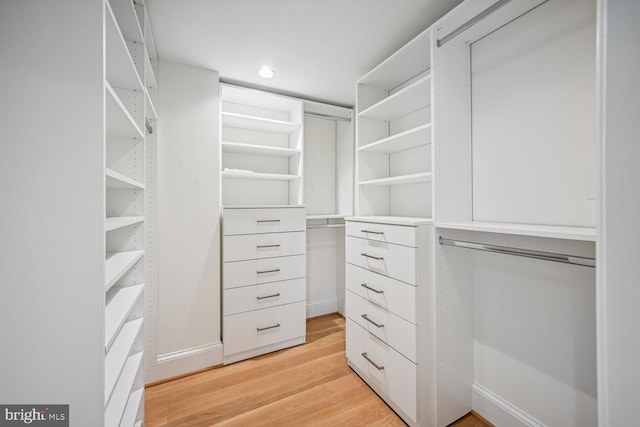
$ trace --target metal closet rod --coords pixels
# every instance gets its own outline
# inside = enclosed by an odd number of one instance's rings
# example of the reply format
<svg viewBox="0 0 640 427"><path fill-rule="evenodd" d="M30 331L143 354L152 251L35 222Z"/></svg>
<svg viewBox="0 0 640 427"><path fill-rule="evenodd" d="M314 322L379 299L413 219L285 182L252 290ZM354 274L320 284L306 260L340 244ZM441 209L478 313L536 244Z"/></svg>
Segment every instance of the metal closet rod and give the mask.
<svg viewBox="0 0 640 427"><path fill-rule="evenodd" d="M582 266L591 267L595 267L595 258L584 257L562 254L502 246L497 245L447 239L440 237L438 242L442 245L458 247L491 252L537 259Z"/></svg>
<svg viewBox="0 0 640 427"><path fill-rule="evenodd" d="M317 118L330 120L341 121L351 122L351 118L350 117L346 117L340 116L321 113L309 112L304 112L304 115Z"/></svg>
<svg viewBox="0 0 640 427"><path fill-rule="evenodd" d="M467 21L440 39L437 39L436 43L437 47L441 47L449 41L457 36L496 11L511 1L512 0L500 0L491 6L486 9Z"/></svg>

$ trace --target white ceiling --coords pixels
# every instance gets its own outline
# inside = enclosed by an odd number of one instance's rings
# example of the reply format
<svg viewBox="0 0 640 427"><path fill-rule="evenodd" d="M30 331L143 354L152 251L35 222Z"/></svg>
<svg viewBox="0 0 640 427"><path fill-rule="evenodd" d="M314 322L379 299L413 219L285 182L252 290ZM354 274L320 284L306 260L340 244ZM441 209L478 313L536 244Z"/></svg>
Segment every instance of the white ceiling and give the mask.
<svg viewBox="0 0 640 427"><path fill-rule="evenodd" d="M355 105L355 82L370 69L458 4L459 0L146 0L159 58L219 71L222 81L269 89L303 98L347 106ZM257 70L264 64L272 66L276 74L274 78L266 81L257 75Z"/></svg>

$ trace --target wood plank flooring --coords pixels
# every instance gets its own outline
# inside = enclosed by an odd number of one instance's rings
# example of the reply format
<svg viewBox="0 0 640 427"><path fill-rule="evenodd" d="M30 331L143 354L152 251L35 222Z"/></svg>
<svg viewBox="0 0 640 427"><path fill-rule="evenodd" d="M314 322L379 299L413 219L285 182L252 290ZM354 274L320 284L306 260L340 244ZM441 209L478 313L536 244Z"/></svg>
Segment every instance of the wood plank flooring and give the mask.
<svg viewBox="0 0 640 427"><path fill-rule="evenodd" d="M307 320L307 343L302 345L219 368L210 369L196 374L148 387L145 393L145 427L172 426L244 426L405 426L402 420L348 367L345 352L345 320L339 314L332 314ZM452 424L457 427L486 427L491 425L471 414Z"/></svg>

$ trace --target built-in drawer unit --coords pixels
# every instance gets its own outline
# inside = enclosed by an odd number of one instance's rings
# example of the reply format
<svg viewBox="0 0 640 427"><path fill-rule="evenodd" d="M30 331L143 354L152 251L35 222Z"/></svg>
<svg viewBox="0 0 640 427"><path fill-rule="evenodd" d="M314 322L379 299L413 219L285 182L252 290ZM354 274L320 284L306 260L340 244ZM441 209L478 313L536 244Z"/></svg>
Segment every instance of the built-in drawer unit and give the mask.
<svg viewBox="0 0 640 427"><path fill-rule="evenodd" d="M347 236L345 256L346 262L369 270L410 284L415 285L416 281L415 272L416 267L415 248L401 245L366 239Z"/></svg>
<svg viewBox="0 0 640 427"><path fill-rule="evenodd" d="M416 297L416 290L415 286L405 283L351 264L346 264L345 271L345 281L347 290L385 309L395 313L409 322L416 323L416 309L415 305Z"/></svg>
<svg viewBox="0 0 640 427"><path fill-rule="evenodd" d="M346 348L347 357L353 369L379 394L395 409L403 415L408 416L414 423L417 419L416 402L416 384L417 378L416 365L384 342L373 335L351 320L347 318L347 329L346 338L348 344Z"/></svg>
<svg viewBox="0 0 640 427"><path fill-rule="evenodd" d="M225 207L223 214L223 295L222 299L223 325L223 351L225 364L234 362L305 342L306 328L306 215L304 207L292 206L288 207Z"/></svg>
<svg viewBox="0 0 640 427"><path fill-rule="evenodd" d="M376 305L349 291L346 292L346 301L348 317L353 321L395 349L409 359L415 363L416 359L416 325Z"/></svg>
<svg viewBox="0 0 640 427"><path fill-rule="evenodd" d="M394 225L392 217L382 218L378 217L366 218L346 218L345 274L347 331L346 353L350 366L411 426L432 425L435 382L435 302L436 296L432 278L433 226L430 220L402 218Z"/></svg>

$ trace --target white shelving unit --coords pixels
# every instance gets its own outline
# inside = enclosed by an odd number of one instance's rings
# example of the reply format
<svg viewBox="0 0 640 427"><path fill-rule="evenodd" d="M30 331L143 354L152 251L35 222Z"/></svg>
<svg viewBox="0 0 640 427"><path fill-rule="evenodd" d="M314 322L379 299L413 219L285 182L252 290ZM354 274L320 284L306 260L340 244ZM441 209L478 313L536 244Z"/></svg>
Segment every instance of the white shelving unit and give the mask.
<svg viewBox="0 0 640 427"><path fill-rule="evenodd" d="M301 205L303 201L303 101L261 91L224 84L221 87L221 160L222 204L226 206L251 205Z"/></svg>
<svg viewBox="0 0 640 427"><path fill-rule="evenodd" d="M432 115L431 111L432 97L432 85L430 51L430 32L426 30L359 80L357 84L357 193L357 216L384 216L432 218L431 176L432 172Z"/></svg>
<svg viewBox="0 0 640 427"><path fill-rule="evenodd" d="M147 170L147 156L154 150L155 138L154 129L157 125L157 95L158 89L156 52L148 23L144 2L127 0L105 0L106 25L105 58L106 63L105 98L106 135L105 142L105 216L104 224L105 244L104 279L105 298L104 317L105 385L105 425L132 426L143 421L144 372L142 368L145 342L145 311L153 308L145 306L145 300L153 296L147 294L147 277L151 268L147 264L146 250L148 229L146 208L152 201L152 195L147 193L146 184L150 176Z"/></svg>

